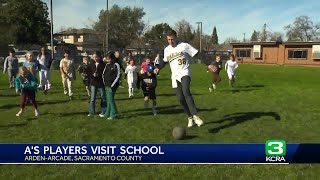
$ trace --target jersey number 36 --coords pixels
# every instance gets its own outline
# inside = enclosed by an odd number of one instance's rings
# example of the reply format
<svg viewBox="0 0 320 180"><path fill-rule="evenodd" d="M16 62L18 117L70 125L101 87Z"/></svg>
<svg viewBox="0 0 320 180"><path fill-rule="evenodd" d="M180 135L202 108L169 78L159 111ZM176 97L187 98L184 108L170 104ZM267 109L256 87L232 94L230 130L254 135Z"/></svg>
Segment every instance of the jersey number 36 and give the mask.
<svg viewBox="0 0 320 180"><path fill-rule="evenodd" d="M178 59L178 65L186 64L186 62L185 58L181 58L183 59Z"/></svg>

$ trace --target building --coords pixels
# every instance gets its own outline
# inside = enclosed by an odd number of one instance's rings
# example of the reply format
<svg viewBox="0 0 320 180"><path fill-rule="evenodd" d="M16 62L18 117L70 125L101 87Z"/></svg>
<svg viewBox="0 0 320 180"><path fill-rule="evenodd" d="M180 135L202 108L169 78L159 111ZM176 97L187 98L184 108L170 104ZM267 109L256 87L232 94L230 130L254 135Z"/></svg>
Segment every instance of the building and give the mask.
<svg viewBox="0 0 320 180"><path fill-rule="evenodd" d="M290 65L320 65L320 42L248 42L246 43L231 43L232 47L232 51L237 59L244 63L258 63L267 64Z"/></svg>
<svg viewBox="0 0 320 180"><path fill-rule="evenodd" d="M54 38L69 44L73 44L77 46L77 49L81 52L85 52L101 51L103 48L103 35L94 30L86 28L81 28L83 29L71 29L54 34Z"/></svg>

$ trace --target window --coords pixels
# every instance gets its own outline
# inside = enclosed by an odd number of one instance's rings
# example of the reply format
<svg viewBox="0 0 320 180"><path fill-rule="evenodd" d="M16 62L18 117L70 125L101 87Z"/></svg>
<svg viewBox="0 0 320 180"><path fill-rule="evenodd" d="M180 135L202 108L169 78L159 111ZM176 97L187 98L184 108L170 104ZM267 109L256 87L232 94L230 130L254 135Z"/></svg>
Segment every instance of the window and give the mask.
<svg viewBox="0 0 320 180"><path fill-rule="evenodd" d="M295 59L298 60L306 60L307 58L307 50L288 50L288 59L295 60Z"/></svg>
<svg viewBox="0 0 320 180"><path fill-rule="evenodd" d="M69 36L65 35L64 34L63 39L69 39Z"/></svg>
<svg viewBox="0 0 320 180"><path fill-rule="evenodd" d="M237 49L236 52L236 56L239 57L250 58L251 56L251 49Z"/></svg>

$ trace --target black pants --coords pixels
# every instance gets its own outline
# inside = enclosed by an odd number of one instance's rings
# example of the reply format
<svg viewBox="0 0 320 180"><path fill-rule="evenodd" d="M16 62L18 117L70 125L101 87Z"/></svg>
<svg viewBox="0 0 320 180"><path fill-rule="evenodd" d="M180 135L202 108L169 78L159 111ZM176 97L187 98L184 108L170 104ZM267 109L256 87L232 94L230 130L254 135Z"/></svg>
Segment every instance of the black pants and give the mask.
<svg viewBox="0 0 320 180"><path fill-rule="evenodd" d="M184 76L183 78L182 76L181 82L177 81L176 95L178 98L182 107L183 107L184 111L188 116L189 117L197 114L197 110L192 96L190 92L190 86L191 78L188 76Z"/></svg>

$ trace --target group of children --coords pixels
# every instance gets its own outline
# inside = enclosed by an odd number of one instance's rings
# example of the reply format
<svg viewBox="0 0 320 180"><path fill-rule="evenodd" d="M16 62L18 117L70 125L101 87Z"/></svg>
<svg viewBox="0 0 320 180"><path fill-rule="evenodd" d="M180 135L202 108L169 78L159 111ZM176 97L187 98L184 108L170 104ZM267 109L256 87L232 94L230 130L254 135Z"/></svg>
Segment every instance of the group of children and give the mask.
<svg viewBox="0 0 320 180"><path fill-rule="evenodd" d="M228 60L225 64L225 70L227 73L229 81L229 85L230 87L234 87L236 76L236 70L238 67L234 54L231 54L230 56L230 60ZM216 59L210 64L214 65L215 69L216 70L212 72L212 83L209 88L209 91L212 92L214 88L215 89L216 89L218 84L220 83L221 79L220 75L219 75L222 68L222 62L220 58L220 54L216 54Z"/></svg>
<svg viewBox="0 0 320 180"><path fill-rule="evenodd" d="M101 113L98 115L101 117L105 117L108 119L114 119L118 117L118 112L114 97L118 88L120 87L121 83L121 69L125 72L128 85L128 90L129 98L133 98L134 96L135 89L142 89L144 96L144 105L147 109L149 100L153 101L152 109L152 113L156 116L156 95L155 90L157 83L156 76L153 71L154 71L154 65L151 63L150 58L145 58L145 60L142 64L140 74L138 73L138 69L132 56L129 54L124 60L127 65L125 69L122 66L122 64L119 59L119 55L117 52L113 53L109 53L103 58L99 52L94 52L92 61L86 53L84 54L83 63L79 66L78 70L81 76L86 89L87 93L90 98L89 105L89 112L88 116L93 116L95 113L95 108L96 94L99 90L101 100L100 104L101 108Z"/></svg>
<svg viewBox="0 0 320 180"><path fill-rule="evenodd" d="M87 53L84 54L82 64L78 67L78 71L84 84L86 92L89 98L89 111L88 116L93 116L95 113L95 106L97 91L99 91L101 99L100 105L101 109L100 117L105 117L108 119L115 119L119 115L115 101L115 95L117 90L120 85L121 77L121 69L125 72L128 85L128 94L129 98L134 97L135 89L142 89L144 97L144 107L147 108L150 100L152 101L152 113L156 116L156 98L157 76L154 72L155 67L159 60L159 53L154 64L148 56L141 65L141 70L139 71L131 54L124 59L127 66L124 70L119 59L119 54L115 53L109 53L103 58L101 52L94 52L92 60ZM9 51L9 56L5 59L4 68L4 73L8 71L10 88L16 87L16 92L21 94L21 100L20 109L16 116L19 116L23 113L26 103L30 101L33 105L35 110L35 116L39 116L39 113L35 96L37 89L40 88L46 92L51 88L50 77L50 68L52 61L45 49L41 48L38 56L35 60L31 52L26 52L26 60L23 64L23 66L19 68L18 62L13 49ZM63 87L65 95L72 99L73 95L73 84L76 79L76 70L74 61L69 57L70 51L66 49L64 52L64 57L60 62L60 69ZM209 88L210 92L217 87L221 79L219 74L222 68L222 64L219 53L211 64L215 66L215 70L212 74L212 84ZM230 59L226 62L225 67L229 80L229 85L233 87L236 76L236 70L238 65L232 53ZM39 82L36 75L39 71Z"/></svg>
<svg viewBox="0 0 320 180"><path fill-rule="evenodd" d="M34 108L35 116L39 116L39 113L35 96L37 89L40 88L45 92L51 88L49 72L52 61L51 56L46 52L45 48L41 48L38 55L36 59L33 58L33 52L27 52L25 56L26 60L20 68L19 66L19 62L15 54L15 50L10 48L9 52L9 56L5 60L4 65L4 69L3 73L8 72L9 80L9 84L10 88L15 88L17 93L21 94L21 98L20 109L16 116L20 116L24 111L25 105L29 102L33 103ZM39 71L39 77L40 81L38 81L37 74Z"/></svg>

